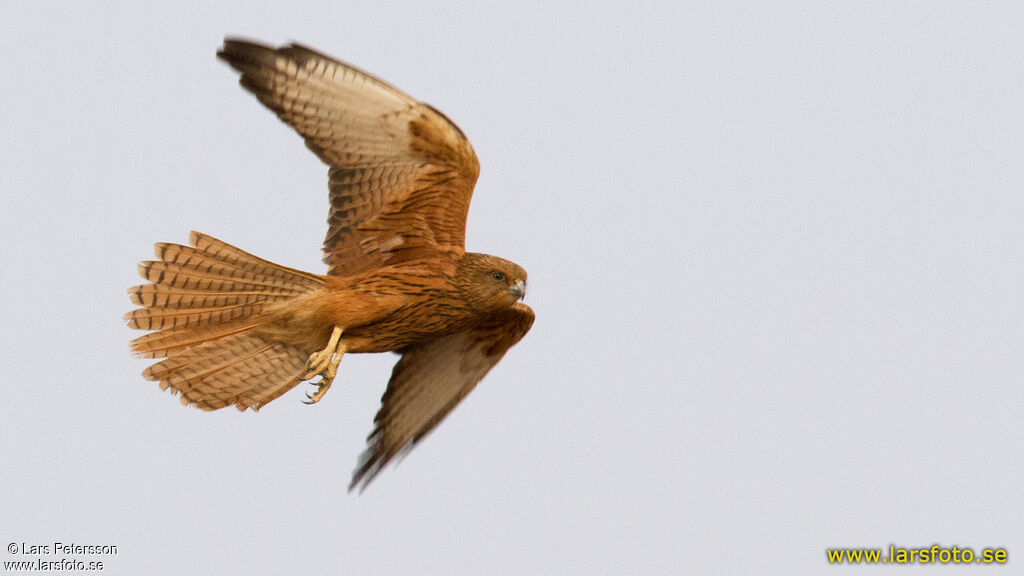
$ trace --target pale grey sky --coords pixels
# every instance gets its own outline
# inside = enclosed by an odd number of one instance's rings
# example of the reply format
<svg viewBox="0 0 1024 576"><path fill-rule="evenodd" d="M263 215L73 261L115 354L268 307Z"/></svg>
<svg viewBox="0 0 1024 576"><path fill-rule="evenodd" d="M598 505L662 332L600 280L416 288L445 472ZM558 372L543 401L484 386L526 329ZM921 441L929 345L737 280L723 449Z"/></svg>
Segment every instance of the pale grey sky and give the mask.
<svg viewBox="0 0 1024 576"><path fill-rule="evenodd" d="M134 3L4 4L0 9L0 45L3 49L0 260L3 266L0 359L4 396L0 409L0 544L113 544L119 555L99 557L107 574L822 574L828 547L1007 547L1012 565L1024 550L1024 303L1024 9L1016 2L784 3L769 9L746 3L654 3L613 6L584 3L270 3L216 6L201 3L146 6ZM467 248L513 259L530 271L528 302L539 316L532 331L433 435L359 496L345 491L395 356L346 356L334 387L319 406L304 406L298 388L256 414L189 410L139 375L147 363L130 357L126 291L155 241L184 241L194 228L285 265L322 273L319 250L326 219L326 170L293 133L236 84L236 75L213 55L228 33L275 43L299 41L364 68L447 113L471 138L483 166L468 224ZM913 568L915 575L961 572L942 565ZM857 574L890 574L902 568L860 566ZM3 562L35 557L0 552Z"/></svg>

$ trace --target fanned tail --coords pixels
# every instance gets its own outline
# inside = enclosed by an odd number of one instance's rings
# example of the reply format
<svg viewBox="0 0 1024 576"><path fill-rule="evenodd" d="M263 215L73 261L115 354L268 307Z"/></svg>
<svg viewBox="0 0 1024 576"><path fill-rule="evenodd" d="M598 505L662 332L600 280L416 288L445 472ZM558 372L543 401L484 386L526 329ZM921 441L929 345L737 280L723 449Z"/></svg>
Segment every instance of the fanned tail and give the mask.
<svg viewBox="0 0 1024 576"><path fill-rule="evenodd" d="M273 264L209 236L192 231L189 246L164 243L155 244L156 261L142 262L139 267L140 276L151 283L129 288L129 298L140 308L125 314L125 320L131 328L156 331L133 340L132 349L140 357L165 359L145 369L143 376L180 395L182 402L210 411L234 404L240 410L262 407L300 382L310 350L270 339L258 329L273 319L273 312L285 303L324 290L323 277Z"/></svg>

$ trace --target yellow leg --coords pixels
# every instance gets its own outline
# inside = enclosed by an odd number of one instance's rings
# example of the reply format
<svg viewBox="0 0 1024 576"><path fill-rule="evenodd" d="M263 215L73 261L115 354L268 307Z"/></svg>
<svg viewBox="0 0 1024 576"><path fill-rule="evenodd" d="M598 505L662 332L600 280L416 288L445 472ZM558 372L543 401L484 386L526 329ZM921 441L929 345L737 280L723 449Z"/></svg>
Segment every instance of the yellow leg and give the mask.
<svg viewBox="0 0 1024 576"><path fill-rule="evenodd" d="M342 334L342 328L335 325L328 344L323 350L313 353L307 361L306 366L307 371L303 376L303 380L309 380L319 375L322 379L312 384L318 385L318 390L311 395L307 393L307 405L319 402L331 386L341 360L346 350L345 346L339 341Z"/></svg>

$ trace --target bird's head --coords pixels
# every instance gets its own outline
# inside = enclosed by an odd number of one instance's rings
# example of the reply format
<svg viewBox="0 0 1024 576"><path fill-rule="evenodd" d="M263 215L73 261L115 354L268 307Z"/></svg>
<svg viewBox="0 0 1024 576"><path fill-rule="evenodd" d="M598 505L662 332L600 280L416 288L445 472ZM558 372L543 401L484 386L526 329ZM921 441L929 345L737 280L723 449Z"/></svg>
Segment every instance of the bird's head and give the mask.
<svg viewBox="0 0 1024 576"><path fill-rule="evenodd" d="M463 296L472 307L482 312L491 312L507 308L525 297L526 290L527 274L523 268L513 262L497 257L483 254L465 253L458 266L456 282Z"/></svg>

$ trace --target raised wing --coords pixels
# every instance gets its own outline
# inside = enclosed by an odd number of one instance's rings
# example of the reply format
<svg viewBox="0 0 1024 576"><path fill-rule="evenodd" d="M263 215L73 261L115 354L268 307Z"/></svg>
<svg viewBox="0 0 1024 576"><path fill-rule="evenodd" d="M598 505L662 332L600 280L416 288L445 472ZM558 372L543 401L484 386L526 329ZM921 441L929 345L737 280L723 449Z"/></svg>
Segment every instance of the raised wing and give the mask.
<svg viewBox="0 0 1024 576"><path fill-rule="evenodd" d="M330 208L324 249L330 275L345 276L384 265L429 256L439 251L460 254L464 251L465 221L480 165L468 140L456 125L431 106L423 104L371 75L298 44L275 48L241 40L227 39L217 55L242 73L240 83L303 137L308 147L329 166Z"/></svg>
<svg viewBox="0 0 1024 576"><path fill-rule="evenodd" d="M492 316L473 328L406 349L395 366L380 409L375 418L375 428L368 438L368 444L349 487L364 489L392 459L408 452L444 418L530 329L535 317L533 311L525 304L517 303L510 308Z"/></svg>

